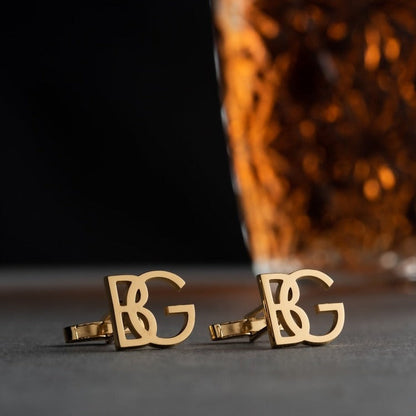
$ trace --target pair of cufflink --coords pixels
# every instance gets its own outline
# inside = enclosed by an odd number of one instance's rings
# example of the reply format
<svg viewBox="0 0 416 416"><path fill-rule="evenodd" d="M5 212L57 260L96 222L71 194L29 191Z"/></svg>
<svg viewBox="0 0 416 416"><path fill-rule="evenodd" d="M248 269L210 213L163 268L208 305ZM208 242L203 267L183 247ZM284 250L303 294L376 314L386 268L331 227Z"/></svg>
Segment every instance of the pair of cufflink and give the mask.
<svg viewBox="0 0 416 416"><path fill-rule="evenodd" d="M209 330L212 340L217 341L237 337L248 336L252 342L267 331L269 335L270 343L272 348L302 343L313 345L322 345L333 341L342 331L345 319L344 303L334 303L318 304L315 308L317 313L328 312L333 314L332 325L328 333L321 335L310 334L310 322L307 313L297 304L300 298L299 279L312 279L328 289L334 281L324 273L316 270L304 269L290 274L274 273L257 275L257 280L262 303L259 307L249 313L241 320L210 325ZM165 271L152 271L139 275L126 275L108 276L104 279L111 312L99 321L74 325L64 328L65 342L70 343L98 340L113 341L117 350L146 346L167 347L181 343L191 334L195 324L195 308L193 304L169 306L165 308L166 315L182 314L186 317L184 323L177 335L167 338L158 336L157 321L151 310L145 307L149 297L147 283L154 279L161 279L170 283L179 290L185 285L185 281L176 274ZM122 287L127 288L123 294Z"/></svg>

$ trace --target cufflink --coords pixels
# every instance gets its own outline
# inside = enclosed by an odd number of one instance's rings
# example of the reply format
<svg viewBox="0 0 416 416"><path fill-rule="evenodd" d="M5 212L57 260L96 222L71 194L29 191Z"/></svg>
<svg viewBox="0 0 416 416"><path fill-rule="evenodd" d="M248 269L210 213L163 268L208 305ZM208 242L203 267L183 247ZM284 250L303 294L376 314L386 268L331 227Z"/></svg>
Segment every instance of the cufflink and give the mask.
<svg viewBox="0 0 416 416"><path fill-rule="evenodd" d="M257 280L262 303L259 307L246 315L243 320L210 325L209 330L212 340L217 341L231 338L248 336L251 342L267 331L269 336L271 347L274 348L302 343L310 345L321 345L329 343L339 336L343 328L345 320L345 312L343 303L335 303L319 304L315 306L316 313L333 313L333 319L330 331L323 335L314 335L310 333L310 323L309 318L305 311L297 304L300 298L299 279L307 279L315 281L325 288L331 287L333 283L332 279L324 273L316 270L305 269L288 274L277 273L261 274L257 276ZM273 287L277 285L276 289L273 294Z"/></svg>
<svg viewBox="0 0 416 416"><path fill-rule="evenodd" d="M165 315L178 314L183 314L185 318L184 323L177 335L169 338L159 337L157 333L157 321L155 316L146 306L149 296L147 284L150 280L159 279L167 281L175 288L179 290L185 285L185 281L176 274L165 271L151 271L140 275L125 275L107 276L104 280L110 307L110 314L106 316L100 321L78 324L64 328L64 335L66 343L73 343L97 340L114 341L117 350L129 348L142 347L148 345L156 347L168 347L181 343L190 336L195 324L195 308L194 304L169 306L165 308ZM120 286L127 286L128 288L125 294L121 293Z"/></svg>

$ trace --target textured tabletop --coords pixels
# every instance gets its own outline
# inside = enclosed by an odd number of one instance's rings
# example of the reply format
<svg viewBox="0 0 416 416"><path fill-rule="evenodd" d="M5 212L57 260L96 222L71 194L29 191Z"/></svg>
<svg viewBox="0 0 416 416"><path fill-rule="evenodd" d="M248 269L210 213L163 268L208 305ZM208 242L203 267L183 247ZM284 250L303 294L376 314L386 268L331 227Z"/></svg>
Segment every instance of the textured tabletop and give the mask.
<svg viewBox="0 0 416 416"><path fill-rule="evenodd" d="M100 319L108 307L102 282L102 275L117 273L139 273L145 270L101 268L32 269L3 269L0 273L0 347L1 367L0 414L69 415L83 414L188 415L216 413L298 415L302 413L341 415L414 415L416 406L416 295L410 290L390 290L360 293L355 290L336 293L334 297L345 303L346 323L343 333L332 344L320 347L300 346L271 350L267 334L253 344L244 339L215 343L210 340L207 328L209 324L237 319L257 305L259 300L256 284L247 268L169 268L181 274L187 284L180 294L163 287L151 288L152 306L158 314L166 304L194 303L196 308L196 329L184 343L169 349L146 348L116 352L113 345L94 343L79 345L64 345L62 328L67 325ZM180 325L180 319L160 315L160 331L167 336Z"/></svg>

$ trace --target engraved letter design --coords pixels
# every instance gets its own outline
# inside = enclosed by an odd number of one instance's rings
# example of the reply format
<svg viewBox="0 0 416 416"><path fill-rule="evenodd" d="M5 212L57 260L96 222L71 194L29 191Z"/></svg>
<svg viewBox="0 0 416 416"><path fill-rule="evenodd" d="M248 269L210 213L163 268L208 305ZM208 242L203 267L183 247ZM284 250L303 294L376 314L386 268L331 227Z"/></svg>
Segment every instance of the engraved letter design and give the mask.
<svg viewBox="0 0 416 416"><path fill-rule="evenodd" d="M185 281L177 275L164 271L150 271L139 276L133 275L126 275L110 276L106 277L106 285L110 301L112 320L115 328L114 333L115 344L117 349L129 348L149 345L160 347L172 346L184 341L192 332L195 322L195 309L194 304L169 306L164 309L166 315L183 313L186 317L186 321L181 330L176 336L168 338L157 337L157 322L155 317L151 311L145 307L149 297L147 285L147 281L154 279L162 279L167 281L179 290L185 285ZM120 301L117 285L124 282L131 284L129 285L125 303ZM127 338L126 334L129 329L135 338Z"/></svg>
<svg viewBox="0 0 416 416"><path fill-rule="evenodd" d="M338 303L318 304L315 308L317 313L324 312L332 312L334 316L332 326L329 333L322 335L314 335L310 334L310 324L309 319L305 311L297 305L300 296L300 292L297 280L301 278L308 278L316 281L328 288L333 284L333 280L327 275L319 271L313 270L300 270L291 274L263 274L258 276L258 281L268 326L270 341L273 347L296 344L301 342L313 345L320 345L328 343L335 339L341 332L344 325L345 318L344 303ZM278 287L276 290L276 297L274 298L271 285L273 283L278 283ZM287 335L288 336L282 336L280 323Z"/></svg>

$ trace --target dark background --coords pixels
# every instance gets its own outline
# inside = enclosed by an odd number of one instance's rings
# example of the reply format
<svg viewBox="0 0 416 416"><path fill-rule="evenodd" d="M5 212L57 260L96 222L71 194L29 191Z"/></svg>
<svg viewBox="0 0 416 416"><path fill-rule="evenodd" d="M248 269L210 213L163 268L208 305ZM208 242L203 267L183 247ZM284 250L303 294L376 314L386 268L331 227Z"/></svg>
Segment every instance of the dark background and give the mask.
<svg viewBox="0 0 416 416"><path fill-rule="evenodd" d="M225 140L221 125L212 46L211 19L208 1L193 0L145 2L136 0L107 2L17 2L2 8L0 22L1 37L0 96L1 159L0 260L2 264L29 262L51 263L90 262L237 262L249 260L240 233L236 202L232 191Z"/></svg>

